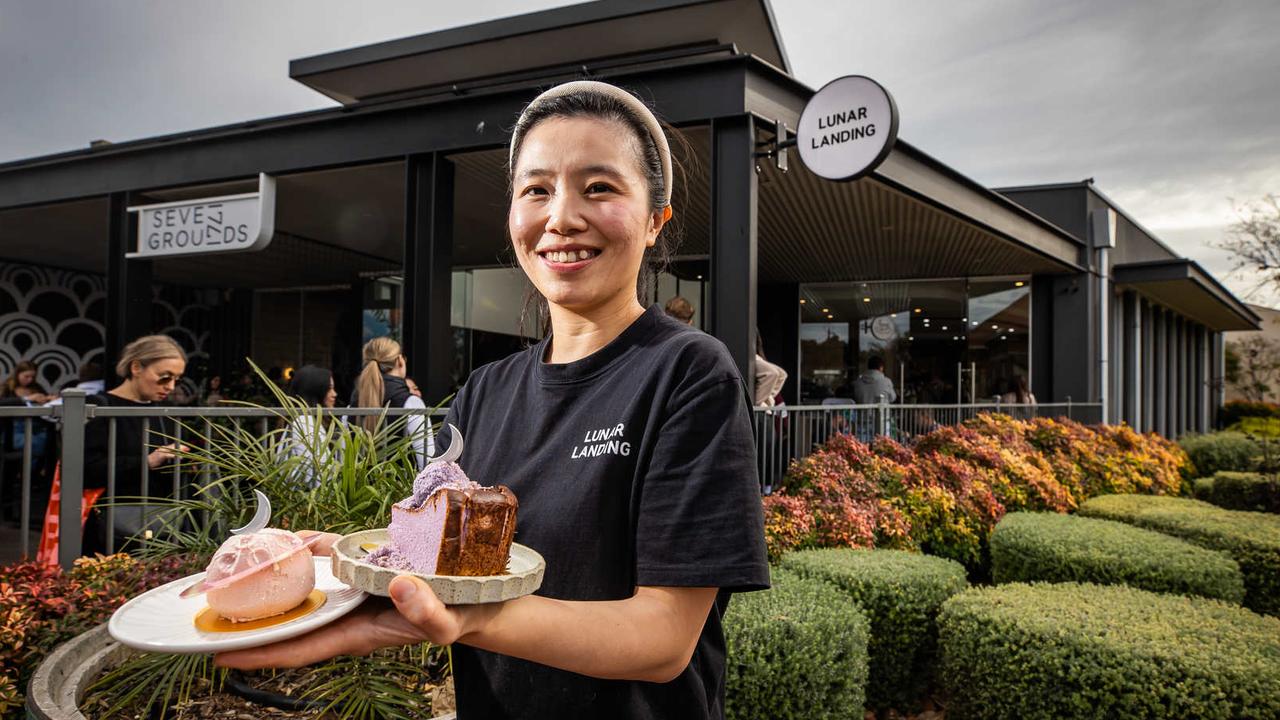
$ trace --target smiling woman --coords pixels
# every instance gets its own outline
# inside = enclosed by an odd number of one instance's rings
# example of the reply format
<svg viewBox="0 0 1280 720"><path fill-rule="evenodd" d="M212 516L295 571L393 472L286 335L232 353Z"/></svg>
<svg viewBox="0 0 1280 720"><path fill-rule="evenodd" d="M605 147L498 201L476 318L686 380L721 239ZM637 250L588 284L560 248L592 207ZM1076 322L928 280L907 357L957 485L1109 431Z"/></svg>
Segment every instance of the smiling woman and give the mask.
<svg viewBox="0 0 1280 720"><path fill-rule="evenodd" d="M721 718L724 702L725 644L720 620L732 592L767 588L769 579L747 393L736 367L722 343L643 304L652 295L650 262L664 256L673 182L668 142L657 120L639 100L621 89L594 81L555 87L530 103L515 126L510 152L511 197L507 226L515 254L537 293L551 332L535 347L474 371L451 405L447 420L469 439L458 462L477 482L507 484L520 500L516 538L546 558L546 573L538 594L495 604L445 607L423 581L400 577L389 587L396 607L374 605L299 640L223 656L218 662L234 667L297 666L336 655L425 640L453 646L459 716L482 718Z"/></svg>

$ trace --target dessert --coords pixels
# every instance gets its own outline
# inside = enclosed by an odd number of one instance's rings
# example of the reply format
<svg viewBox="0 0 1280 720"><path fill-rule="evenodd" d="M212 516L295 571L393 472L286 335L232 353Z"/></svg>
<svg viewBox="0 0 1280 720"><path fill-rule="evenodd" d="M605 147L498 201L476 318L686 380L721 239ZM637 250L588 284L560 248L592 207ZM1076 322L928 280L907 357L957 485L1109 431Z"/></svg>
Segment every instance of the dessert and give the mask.
<svg viewBox="0 0 1280 720"><path fill-rule="evenodd" d="M518 504L514 494L505 486L487 487L472 481L455 461L461 455L462 437L455 427L449 426L454 441L443 455L431 461L415 479L413 494L393 506L391 522L388 528L389 543L371 552L365 561L387 568L406 570L428 575L481 576L504 574L515 529Z"/></svg>
<svg viewBox="0 0 1280 720"><path fill-rule="evenodd" d="M223 543L215 553L207 571L206 582L212 588L207 591L207 603L211 609L231 622L241 622L273 616L289 611L304 601L315 587L315 573L312 554L304 541L295 534L286 530L265 528L251 533L234 535ZM264 566L247 575L224 584L220 582L258 566Z"/></svg>

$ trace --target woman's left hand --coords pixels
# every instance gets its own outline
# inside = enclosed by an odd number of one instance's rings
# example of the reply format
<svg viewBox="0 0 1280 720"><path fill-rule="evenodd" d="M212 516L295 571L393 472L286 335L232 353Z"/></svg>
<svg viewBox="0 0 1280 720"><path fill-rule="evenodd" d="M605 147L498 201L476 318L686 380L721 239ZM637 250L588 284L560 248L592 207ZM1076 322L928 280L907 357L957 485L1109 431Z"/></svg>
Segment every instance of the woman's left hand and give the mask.
<svg viewBox="0 0 1280 720"><path fill-rule="evenodd" d="M392 581L390 588L394 605L381 598L370 598L360 608L335 622L299 637L256 648L217 654L214 659L218 666L245 670L264 668L284 668L301 667L341 655L365 655L384 647L402 646L428 642L439 645L451 644L464 634L465 610L445 606L426 583L419 578L401 576Z"/></svg>

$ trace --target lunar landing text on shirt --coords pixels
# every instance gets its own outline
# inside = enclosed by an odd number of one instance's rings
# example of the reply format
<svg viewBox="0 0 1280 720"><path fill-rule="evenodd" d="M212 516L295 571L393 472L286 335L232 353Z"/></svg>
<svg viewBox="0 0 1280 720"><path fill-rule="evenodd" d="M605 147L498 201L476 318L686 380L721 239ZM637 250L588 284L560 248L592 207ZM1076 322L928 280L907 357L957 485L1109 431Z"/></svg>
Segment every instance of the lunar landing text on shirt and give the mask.
<svg viewBox="0 0 1280 720"><path fill-rule="evenodd" d="M615 426L588 431L584 436L583 444L574 448L570 459L577 459L587 457L596 457L602 455L612 455L629 456L631 448L630 442L622 440L626 424L620 423Z"/></svg>

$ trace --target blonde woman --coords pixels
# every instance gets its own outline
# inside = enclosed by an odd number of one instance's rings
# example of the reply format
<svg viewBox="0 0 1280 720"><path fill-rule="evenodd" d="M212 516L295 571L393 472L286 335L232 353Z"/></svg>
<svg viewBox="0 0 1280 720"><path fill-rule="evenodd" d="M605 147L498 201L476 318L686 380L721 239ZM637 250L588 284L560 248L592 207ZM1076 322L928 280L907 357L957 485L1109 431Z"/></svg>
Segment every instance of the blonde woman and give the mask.
<svg viewBox="0 0 1280 720"><path fill-rule="evenodd" d="M162 403L170 396L186 369L186 355L176 341L164 334L139 337L123 349L115 370L121 381L117 386L91 400L95 404L111 407L146 408ZM120 498L142 496L142 469L157 470L174 460L175 445L166 441L176 430L173 420L163 417L147 418L149 429L144 440L144 417L115 417L115 495ZM89 490L107 487L109 436L109 419L97 418L88 422L85 429L85 454L84 489ZM116 536L122 540L141 530L141 515L137 508L116 507ZM96 510L85 533L85 553L105 551L106 527ZM172 485L152 476L147 490L152 493ZM115 548L120 551L122 542L116 542Z"/></svg>
<svg viewBox="0 0 1280 720"><path fill-rule="evenodd" d="M425 410L426 406L420 395L414 393L406 381L406 360L399 343L388 337L377 337L366 343L362 353L363 368L357 380L350 405L357 408L404 408ZM425 465L426 458L434 453L434 440L429 419L425 414L415 414L410 416L405 426L405 433L414 439L413 444L419 468ZM377 415L358 418L358 422L371 432L376 430L380 420Z"/></svg>
<svg viewBox="0 0 1280 720"><path fill-rule="evenodd" d="M474 371L450 407L448 421L461 429L467 441L459 463L476 482L510 485L520 500L516 538L546 558L545 580L537 594L501 603L446 607L422 580L402 575L389 585L395 605L374 601L331 625L292 640L219 656L218 664L234 667L302 666L341 654L366 654L380 647L423 642L451 644L459 718L722 718L726 648L720 621L732 593L764 588L769 583L748 391L727 350L719 341L642 304L653 295L653 268L667 252L673 180L668 138L651 112L637 98L614 86L585 80L555 87L534 100L516 122L510 149L511 195L507 226L515 255L549 316L551 332L535 347Z"/></svg>

